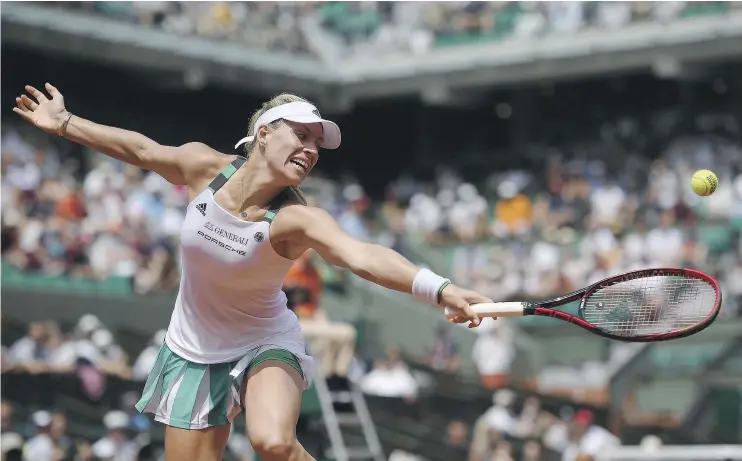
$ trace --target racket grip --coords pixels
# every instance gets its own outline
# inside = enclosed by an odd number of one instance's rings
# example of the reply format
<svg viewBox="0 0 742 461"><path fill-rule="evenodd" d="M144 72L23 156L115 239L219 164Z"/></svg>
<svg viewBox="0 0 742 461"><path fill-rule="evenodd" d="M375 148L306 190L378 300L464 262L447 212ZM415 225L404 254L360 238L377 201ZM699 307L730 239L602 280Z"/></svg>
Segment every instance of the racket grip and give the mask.
<svg viewBox="0 0 742 461"><path fill-rule="evenodd" d="M485 317L518 317L524 315L524 311L523 304L519 302L502 302L498 303L481 303L470 305L478 315ZM446 316L450 316L452 312L449 308L445 308L445 312Z"/></svg>

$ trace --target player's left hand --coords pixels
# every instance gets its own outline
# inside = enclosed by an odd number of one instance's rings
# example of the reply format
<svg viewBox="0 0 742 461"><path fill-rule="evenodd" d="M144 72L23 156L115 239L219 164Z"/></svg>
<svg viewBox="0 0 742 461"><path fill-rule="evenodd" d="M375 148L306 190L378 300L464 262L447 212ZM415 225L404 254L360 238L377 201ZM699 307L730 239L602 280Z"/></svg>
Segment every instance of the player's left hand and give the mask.
<svg viewBox="0 0 742 461"><path fill-rule="evenodd" d="M473 291L467 290L449 283L444 289L441 295L441 305L449 308L452 312L447 315L447 319L453 323L464 323L469 322L469 328L477 327L481 322L481 318L472 309L471 304L482 303L489 303L493 302L491 299Z"/></svg>
<svg viewBox="0 0 742 461"><path fill-rule="evenodd" d="M25 86L25 89L32 98L25 94L16 98L16 106L12 110L25 120L46 132L51 134L58 133L64 123L69 117L69 112L66 110L63 97L59 90L47 82L44 87L50 96L29 85Z"/></svg>

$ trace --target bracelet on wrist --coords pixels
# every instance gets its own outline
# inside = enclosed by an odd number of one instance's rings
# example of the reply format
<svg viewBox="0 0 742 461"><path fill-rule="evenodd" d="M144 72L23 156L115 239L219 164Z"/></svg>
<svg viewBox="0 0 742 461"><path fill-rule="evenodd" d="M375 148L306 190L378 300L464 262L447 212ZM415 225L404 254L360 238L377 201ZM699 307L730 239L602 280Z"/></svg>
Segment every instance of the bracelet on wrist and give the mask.
<svg viewBox="0 0 742 461"><path fill-rule="evenodd" d="M67 117L60 128L57 132L57 133L60 137L64 137L66 133L67 126L69 123L73 115L72 113L68 113Z"/></svg>
<svg viewBox="0 0 742 461"><path fill-rule="evenodd" d="M441 303L443 290L449 285L452 283L448 280L442 284L438 290L437 294L436 303L436 304L440 305Z"/></svg>

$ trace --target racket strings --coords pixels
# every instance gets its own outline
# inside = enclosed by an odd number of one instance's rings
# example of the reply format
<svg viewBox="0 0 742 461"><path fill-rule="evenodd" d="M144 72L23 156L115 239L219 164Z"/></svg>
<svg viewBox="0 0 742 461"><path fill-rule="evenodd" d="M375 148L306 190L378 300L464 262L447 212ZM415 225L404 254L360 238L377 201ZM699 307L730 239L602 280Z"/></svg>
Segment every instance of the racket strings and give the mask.
<svg viewBox="0 0 742 461"><path fill-rule="evenodd" d="M685 329L698 324L705 320L715 308L717 293L713 285L703 280L690 277L677 277L655 276L623 281L608 287L597 290L591 294L585 302L582 316L586 321L611 334L628 337L642 335L662 334Z"/></svg>

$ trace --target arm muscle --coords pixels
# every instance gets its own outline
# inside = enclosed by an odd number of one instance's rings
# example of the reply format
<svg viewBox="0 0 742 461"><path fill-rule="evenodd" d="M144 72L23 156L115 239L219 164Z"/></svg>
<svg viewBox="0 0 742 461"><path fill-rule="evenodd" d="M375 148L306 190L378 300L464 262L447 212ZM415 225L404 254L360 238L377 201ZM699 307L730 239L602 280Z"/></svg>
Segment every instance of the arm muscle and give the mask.
<svg viewBox="0 0 742 461"><path fill-rule="evenodd" d="M86 146L113 158L138 167L155 172L173 184L190 186L203 174L211 174L213 168L208 168L212 163L218 164L220 155L204 144L196 143L189 143L179 147L165 146L139 133L96 123L73 115L65 131L65 137L72 141Z"/></svg>
<svg viewBox="0 0 742 461"><path fill-rule="evenodd" d="M291 206L283 210L281 219L276 221L281 226L280 231L286 231L289 239L303 250L311 248L327 261L336 266L347 268L360 277L387 288L410 294L413 280L419 269L405 258L391 249L378 245L362 242L345 233L328 213L318 208L302 206Z"/></svg>

